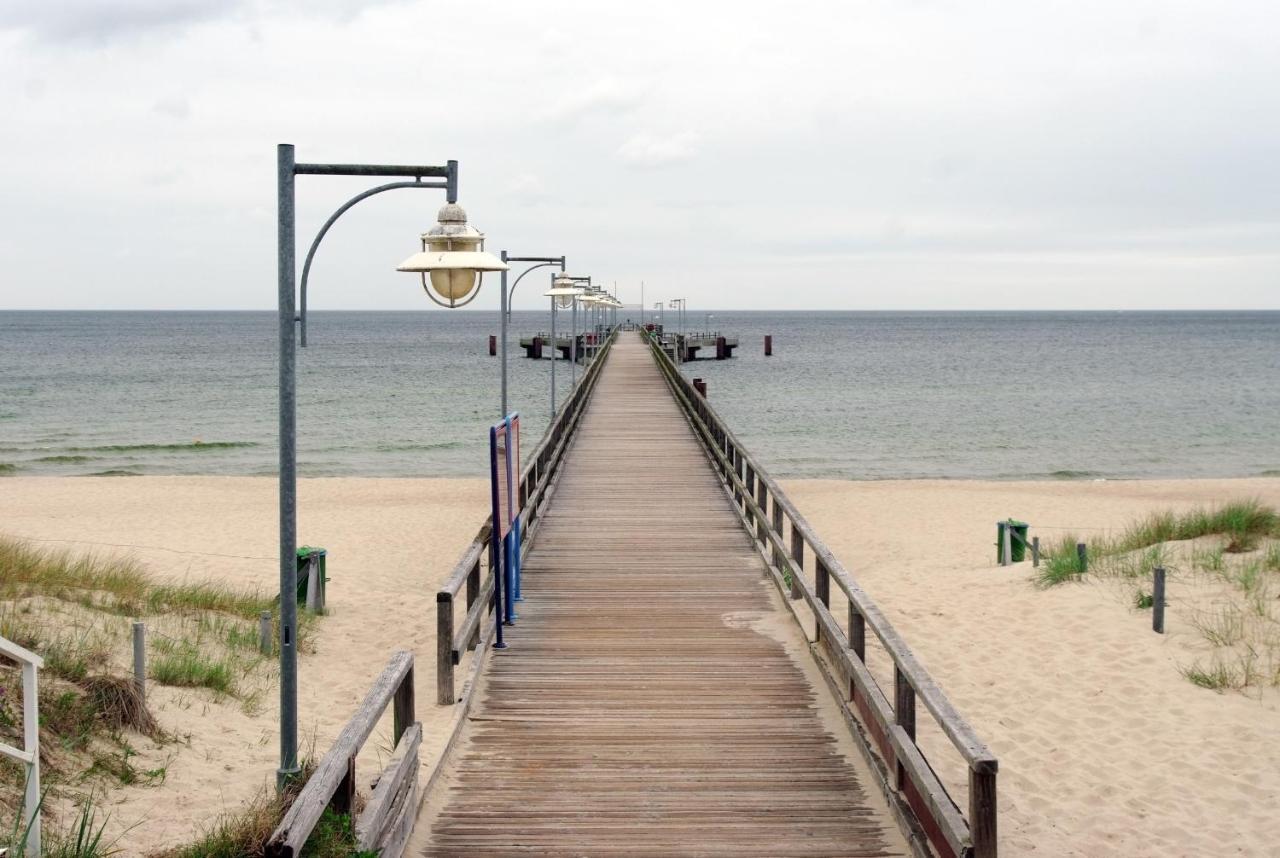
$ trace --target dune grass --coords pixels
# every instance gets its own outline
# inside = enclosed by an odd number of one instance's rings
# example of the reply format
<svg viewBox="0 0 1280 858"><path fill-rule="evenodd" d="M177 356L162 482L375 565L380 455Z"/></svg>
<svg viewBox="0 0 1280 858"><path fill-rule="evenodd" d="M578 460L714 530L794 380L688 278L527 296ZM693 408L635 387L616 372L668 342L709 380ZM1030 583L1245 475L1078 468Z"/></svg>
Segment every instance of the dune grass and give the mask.
<svg viewBox="0 0 1280 858"><path fill-rule="evenodd" d="M147 619L147 670L155 685L204 690L236 699L244 711L254 715L260 704L259 676L270 659L258 651L258 621L263 610L278 618L278 604L260 592L243 592L217 582L171 583L157 581L134 559L47 549L0 536L0 634L45 658L40 685L41 736L46 784L57 798L84 799L84 790L123 784L155 784L164 781L165 768L144 770L132 745L138 733L161 745L180 738L162 731L131 678L130 617ZM0 742L21 744L21 681L18 667L0 657ZM0 814L20 796L24 772L0 759ZM299 612L299 643L305 650L314 618Z"/></svg>
<svg viewBox="0 0 1280 858"><path fill-rule="evenodd" d="M243 592L218 582L206 581L178 584L156 583L135 559L39 548L20 540L0 537L0 600L41 595L79 603L95 609L130 616L164 613L206 611L256 619L261 611L273 609L273 599L258 592Z"/></svg>
<svg viewBox="0 0 1280 858"><path fill-rule="evenodd" d="M1181 587L1180 623L1190 627L1206 655L1179 669L1187 680L1196 686L1221 692L1280 685L1280 575L1280 512L1254 498L1180 513L1162 511L1138 520L1113 537L1092 537L1088 542L1088 570L1081 567L1077 552L1078 536L1068 533L1047 547L1032 582L1042 589L1090 577L1122 580L1136 610L1149 610L1155 602L1148 588L1155 567L1163 567L1189 584L1194 581L1199 602ZM1214 546L1203 537L1218 537Z"/></svg>
<svg viewBox="0 0 1280 858"><path fill-rule="evenodd" d="M1256 498L1230 502L1215 508L1198 508L1182 513L1167 511L1152 514L1131 524L1116 537L1095 537L1088 540L1089 571L1112 576L1130 578L1148 577L1155 566L1167 565L1169 558L1166 543L1219 535L1227 540L1224 546L1208 553L1196 555L1198 561L1211 568L1222 569L1222 553L1240 553L1253 550L1264 536L1280 536L1280 513ZM1042 557L1042 563L1034 580L1042 588L1080 579L1085 573L1076 555L1076 544L1081 541L1075 534L1067 534L1048 546ZM1280 569L1280 548L1272 546L1268 553L1268 563L1274 553L1275 567Z"/></svg>

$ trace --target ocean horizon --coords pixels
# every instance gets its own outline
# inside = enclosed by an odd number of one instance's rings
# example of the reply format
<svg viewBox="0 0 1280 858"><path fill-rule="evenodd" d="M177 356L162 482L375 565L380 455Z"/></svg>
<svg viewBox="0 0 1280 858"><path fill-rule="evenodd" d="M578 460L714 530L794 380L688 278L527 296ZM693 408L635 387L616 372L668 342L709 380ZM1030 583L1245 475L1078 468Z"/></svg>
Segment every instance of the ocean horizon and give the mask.
<svg viewBox="0 0 1280 858"><path fill-rule="evenodd" d="M1280 416L1280 311L690 311L684 316L687 330L712 329L740 341L733 360L694 360L682 370L707 382L709 399L760 461L778 478L901 479L1110 479L1280 476L1280 452L1273 436ZM0 475L271 474L276 470L276 317L274 311L14 311L0 311ZM298 350L300 476L486 476L488 425L500 415L498 359L488 355L488 335L499 333L496 311L312 311L308 348ZM549 327L547 311L514 311L510 328L510 405L521 414L528 450L548 425L550 361L526 360L516 340ZM571 371L568 362L557 362L558 392L563 401ZM763 356L763 336L772 335L774 356ZM627 308L617 318L639 321L639 309ZM669 330L678 327L676 312L662 314Z"/></svg>

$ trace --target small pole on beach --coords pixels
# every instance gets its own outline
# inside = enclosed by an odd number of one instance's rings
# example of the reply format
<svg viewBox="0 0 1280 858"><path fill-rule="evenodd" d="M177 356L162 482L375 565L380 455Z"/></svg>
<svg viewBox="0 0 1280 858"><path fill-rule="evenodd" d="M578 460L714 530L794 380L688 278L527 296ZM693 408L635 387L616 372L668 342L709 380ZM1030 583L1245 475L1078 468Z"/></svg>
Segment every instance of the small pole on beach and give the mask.
<svg viewBox="0 0 1280 858"><path fill-rule="evenodd" d="M1040 564L1040 552L1039 537L1035 535L1032 539L1032 543L1031 547L1032 551L1033 567L1038 567Z"/></svg>
<svg viewBox="0 0 1280 858"><path fill-rule="evenodd" d="M1011 563L1011 533L1012 529L1007 523L1001 522L997 524L1001 534L1001 566L1009 566Z"/></svg>
<svg viewBox="0 0 1280 858"><path fill-rule="evenodd" d="M1164 618L1166 571L1163 567L1156 566L1153 571L1154 578L1153 585L1153 600L1152 605L1153 613L1152 628L1157 633L1164 634Z"/></svg>
<svg viewBox="0 0 1280 858"><path fill-rule="evenodd" d="M270 611L262 611L260 614L260 651L265 655L271 655L272 651L272 616Z"/></svg>
<svg viewBox="0 0 1280 858"><path fill-rule="evenodd" d="M772 335L765 335L764 344L764 356L772 356Z"/></svg>
<svg viewBox="0 0 1280 858"><path fill-rule="evenodd" d="M1087 546L1085 542L1077 543L1077 553L1079 570L1082 575L1088 571L1088 561Z"/></svg>
<svg viewBox="0 0 1280 858"><path fill-rule="evenodd" d="M140 621L133 621L132 626L133 660L134 680L139 694L145 702L145 684L146 671L145 662L145 623Z"/></svg>

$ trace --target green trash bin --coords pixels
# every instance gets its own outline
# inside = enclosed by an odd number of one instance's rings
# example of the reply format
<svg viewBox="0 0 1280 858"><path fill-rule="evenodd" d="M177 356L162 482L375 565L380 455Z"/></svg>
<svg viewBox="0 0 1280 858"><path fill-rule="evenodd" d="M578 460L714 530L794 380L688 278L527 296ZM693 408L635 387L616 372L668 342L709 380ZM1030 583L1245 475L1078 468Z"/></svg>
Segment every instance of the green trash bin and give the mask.
<svg viewBox="0 0 1280 858"><path fill-rule="evenodd" d="M1014 563L1025 561L1026 548L1029 542L1028 537L1029 523L1010 519L997 523L997 563L1003 564L1004 560L1003 552L1005 529L1011 527L1010 542L1010 561Z"/></svg>
<svg viewBox="0 0 1280 858"><path fill-rule="evenodd" d="M307 602L309 580L308 567L312 557L316 557L318 563L317 578L319 591L316 602L319 612L323 612L325 604L325 586L327 581L326 570L327 549L308 546L300 546L297 550L297 598L298 604L306 606Z"/></svg>

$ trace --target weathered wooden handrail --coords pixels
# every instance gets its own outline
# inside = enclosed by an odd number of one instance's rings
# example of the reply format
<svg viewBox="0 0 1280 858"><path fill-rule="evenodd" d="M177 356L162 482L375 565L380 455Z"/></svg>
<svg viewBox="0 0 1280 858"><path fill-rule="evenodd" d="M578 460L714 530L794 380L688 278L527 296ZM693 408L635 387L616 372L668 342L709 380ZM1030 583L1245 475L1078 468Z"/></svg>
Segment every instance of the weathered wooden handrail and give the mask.
<svg viewBox="0 0 1280 858"><path fill-rule="evenodd" d="M394 749L389 766L385 768L366 807L355 822L357 845L361 851L378 850L383 858L397 858L402 853L418 809L417 792L418 749L421 739L421 724L415 720L413 653L402 651L395 654L298 795L267 845L267 855L288 858L299 855L326 808L345 814L354 814L356 793L356 757L389 705L393 707L393 733Z"/></svg>
<svg viewBox="0 0 1280 858"><path fill-rule="evenodd" d="M443 705L456 703L455 670L466 650L473 649L481 634L482 626L491 610L495 583L493 572L499 565L491 554L492 516L489 516L437 593L437 702ZM616 336L616 331L606 339L547 429L522 470L519 487L521 544L526 545L536 535L543 504L554 488L560 465ZM455 624L455 602L465 583L466 614L460 624ZM483 561L488 556L487 570Z"/></svg>
<svg viewBox="0 0 1280 858"><path fill-rule="evenodd" d="M23 746L21 750L0 741L0 757L8 757L23 765L26 771L24 798L15 825L15 832L26 831L26 853L38 856L41 854L41 826L40 813L43 800L40 782L39 711L38 671L44 667L43 659L38 655L0 636L0 655L17 663L22 673L22 702Z"/></svg>
<svg viewBox="0 0 1280 858"><path fill-rule="evenodd" d="M943 855L996 857L996 782L998 761L933 681L889 621L826 546L772 478L754 461L717 413L678 370L653 337L642 333L672 390L731 495L749 533L754 535L779 587L791 600L802 600L814 616L816 646L820 645L841 675L840 697L848 719L872 738L862 748L877 765L884 789L904 818L914 819L934 850ZM936 775L916 742L915 701L922 701L969 768L969 813L966 819ZM869 626L894 664L894 698L891 704L865 665L865 627ZM848 599L849 613L847 634L829 611L832 579ZM812 559L813 586L804 577L805 545ZM822 659L818 662L834 692L838 687Z"/></svg>

